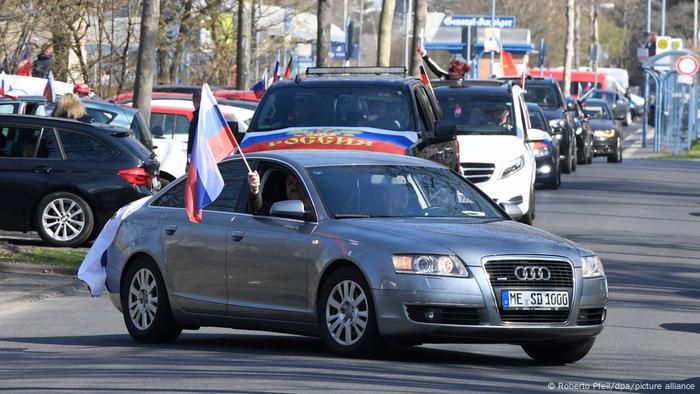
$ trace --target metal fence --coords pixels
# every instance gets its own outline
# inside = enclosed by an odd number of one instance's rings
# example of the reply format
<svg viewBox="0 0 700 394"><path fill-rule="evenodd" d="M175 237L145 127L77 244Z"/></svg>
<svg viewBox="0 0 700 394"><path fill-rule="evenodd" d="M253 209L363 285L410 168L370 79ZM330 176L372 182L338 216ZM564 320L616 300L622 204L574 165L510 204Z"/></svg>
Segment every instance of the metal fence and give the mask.
<svg viewBox="0 0 700 394"><path fill-rule="evenodd" d="M698 86L700 79L697 72L688 83L682 83L682 78L675 69L676 60L680 57L686 55L697 56L688 50L664 52L649 59L643 63L644 72L654 81L654 99L652 105L647 97L645 105L646 109L645 114L644 133L646 137L647 116L653 116L654 132L654 151L658 152L664 149L673 149L673 153L677 155L690 149L692 142L697 139L700 131L699 110L700 90ZM655 106L654 111L649 111L651 105Z"/></svg>

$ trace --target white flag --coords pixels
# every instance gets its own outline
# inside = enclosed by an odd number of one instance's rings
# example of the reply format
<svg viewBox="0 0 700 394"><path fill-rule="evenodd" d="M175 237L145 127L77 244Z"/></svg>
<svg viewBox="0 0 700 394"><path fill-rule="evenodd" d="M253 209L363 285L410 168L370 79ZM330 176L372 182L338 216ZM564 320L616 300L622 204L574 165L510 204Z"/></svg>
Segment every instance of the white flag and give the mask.
<svg viewBox="0 0 700 394"><path fill-rule="evenodd" d="M122 221L129 215L143 206L151 197L149 196L133 202L123 207L106 223L81 264L78 273L78 278L85 282L88 286L93 297L100 296L105 289L106 271L106 252L113 242Z"/></svg>

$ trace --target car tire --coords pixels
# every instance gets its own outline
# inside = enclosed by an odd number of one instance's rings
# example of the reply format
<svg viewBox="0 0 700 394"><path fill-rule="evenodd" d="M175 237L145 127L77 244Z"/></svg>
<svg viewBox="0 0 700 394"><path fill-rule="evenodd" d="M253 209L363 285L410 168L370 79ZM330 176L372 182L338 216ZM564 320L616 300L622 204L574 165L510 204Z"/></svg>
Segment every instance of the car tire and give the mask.
<svg viewBox="0 0 700 394"><path fill-rule="evenodd" d="M526 354L536 361L543 363L548 363L561 364L572 363L578 361L587 355L591 349L595 341L595 336L587 339L571 342L561 342L557 341L525 344L522 347Z"/></svg>
<svg viewBox="0 0 700 394"><path fill-rule="evenodd" d="M549 179L548 179L544 182L543 182L542 186L544 189L555 190L559 188L560 184L560 178L559 171L557 171L557 173Z"/></svg>
<svg viewBox="0 0 700 394"><path fill-rule="evenodd" d="M561 172L565 174L570 174L573 170L573 156L571 153L571 144L570 142L567 155L564 156L564 160L561 164Z"/></svg>
<svg viewBox="0 0 700 394"><path fill-rule="evenodd" d="M607 159L608 163L621 163L622 161L622 141L620 137L618 137L615 147L615 152L609 155L608 155Z"/></svg>
<svg viewBox="0 0 700 394"><path fill-rule="evenodd" d="M632 121L632 116L630 111L627 111L624 118L623 117L622 124L623 126L627 126L631 125Z"/></svg>
<svg viewBox="0 0 700 394"><path fill-rule="evenodd" d="M34 217L34 226L40 236L48 245L62 247L75 247L84 244L91 236L94 226L94 215L90 206L84 199L74 193L66 192L54 192L43 197L36 207Z"/></svg>
<svg viewBox="0 0 700 394"><path fill-rule="evenodd" d="M578 149L577 144L575 138L573 138L572 145L572 157L573 157L572 161L571 172L575 172L577 170L578 156Z"/></svg>
<svg viewBox="0 0 700 394"><path fill-rule="evenodd" d="M180 335L182 328L177 325L174 319L169 301L165 283L156 264L148 257L142 256L137 258L129 268L121 284L121 305L124 319L128 332L136 341L144 343L169 343L173 341Z"/></svg>
<svg viewBox="0 0 700 394"><path fill-rule="evenodd" d="M317 306L320 332L324 343L328 349L335 353L350 356L366 356L374 354L386 348L387 343L381 336L378 329L376 315L372 297L371 290L362 274L356 269L352 267L343 267L330 274L321 286Z"/></svg>
<svg viewBox="0 0 700 394"><path fill-rule="evenodd" d="M535 217L535 194L534 187L531 187L529 201L529 207L528 212L521 217L518 221L523 224L532 225L534 221Z"/></svg>
<svg viewBox="0 0 700 394"><path fill-rule="evenodd" d="M586 164L592 164L594 154L593 149L592 138L588 147L588 153L586 159Z"/></svg>

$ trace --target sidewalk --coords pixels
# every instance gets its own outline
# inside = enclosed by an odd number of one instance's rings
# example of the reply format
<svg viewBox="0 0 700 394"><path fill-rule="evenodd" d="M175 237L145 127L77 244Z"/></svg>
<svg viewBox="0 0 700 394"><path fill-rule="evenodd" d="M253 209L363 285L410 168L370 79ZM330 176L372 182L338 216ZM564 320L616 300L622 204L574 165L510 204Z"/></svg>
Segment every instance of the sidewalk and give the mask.
<svg viewBox="0 0 700 394"><path fill-rule="evenodd" d="M664 153L672 153L672 151L666 152L654 152L653 148L654 146L654 128L650 126L647 130L647 137L646 139L647 145L644 149L642 146L643 135L642 124L634 122L630 127L623 128L623 159L648 159Z"/></svg>
<svg viewBox="0 0 700 394"><path fill-rule="evenodd" d="M79 293L85 286L76 276L56 275L33 273L19 272L15 270L8 270L4 267L0 266L0 313L13 309L28 303L38 301L42 299L58 295ZM89 296L87 290L84 290L85 295Z"/></svg>

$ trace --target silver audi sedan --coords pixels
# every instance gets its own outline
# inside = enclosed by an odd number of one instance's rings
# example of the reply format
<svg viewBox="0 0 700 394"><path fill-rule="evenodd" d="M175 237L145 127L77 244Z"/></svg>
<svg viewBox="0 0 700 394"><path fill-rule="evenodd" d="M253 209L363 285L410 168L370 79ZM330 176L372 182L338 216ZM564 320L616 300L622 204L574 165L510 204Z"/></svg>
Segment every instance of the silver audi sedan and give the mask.
<svg viewBox="0 0 700 394"><path fill-rule="evenodd" d="M226 185L220 197L204 209L202 224L189 223L184 207L185 178L173 182L123 221L112 246L107 253L107 286L115 306L122 311L130 336L141 342L170 342L184 330L215 326L320 336L331 351L349 355L377 354L385 345L413 345L432 342L481 343L508 343L520 345L529 356L541 362L571 363L587 355L604 324L608 299L607 282L601 261L594 253L567 240L512 220L521 213L514 205L499 206L461 176L440 164L412 157L368 152L328 150L292 150L252 154L246 157L262 178L259 192L253 196L247 181L247 169L239 156L218 164Z"/></svg>

